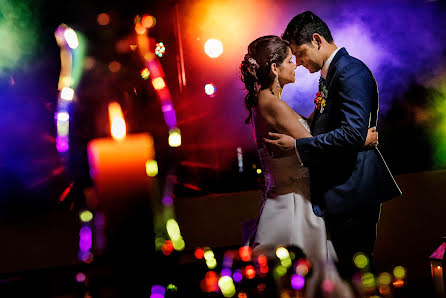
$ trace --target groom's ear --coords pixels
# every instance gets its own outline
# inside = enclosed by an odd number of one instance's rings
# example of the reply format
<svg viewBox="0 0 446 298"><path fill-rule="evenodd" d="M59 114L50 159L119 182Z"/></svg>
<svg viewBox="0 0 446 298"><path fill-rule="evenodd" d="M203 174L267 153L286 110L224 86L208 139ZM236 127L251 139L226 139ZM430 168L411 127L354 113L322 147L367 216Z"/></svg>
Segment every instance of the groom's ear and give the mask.
<svg viewBox="0 0 446 298"><path fill-rule="evenodd" d="M322 38L318 33L314 33L312 37L313 37L312 43L313 42L316 47L317 45L318 50L320 49L322 42Z"/></svg>

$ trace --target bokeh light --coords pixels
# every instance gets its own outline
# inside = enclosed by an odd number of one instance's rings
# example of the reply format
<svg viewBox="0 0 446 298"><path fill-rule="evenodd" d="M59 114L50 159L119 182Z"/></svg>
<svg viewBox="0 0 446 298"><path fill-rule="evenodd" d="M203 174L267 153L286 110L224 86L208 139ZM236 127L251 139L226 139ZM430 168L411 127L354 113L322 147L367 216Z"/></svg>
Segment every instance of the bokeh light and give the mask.
<svg viewBox="0 0 446 298"><path fill-rule="evenodd" d="M162 204L165 206L171 206L173 203L173 198L170 196L167 195L163 197L162 200Z"/></svg>
<svg viewBox="0 0 446 298"><path fill-rule="evenodd" d="M110 21L110 16L106 13L102 13L97 16L97 21L99 25L104 26L108 25Z"/></svg>
<svg viewBox="0 0 446 298"><path fill-rule="evenodd" d="M231 297L235 295L236 291L232 278L229 276L223 276L219 279L218 283L218 287L219 286L224 297Z"/></svg>
<svg viewBox="0 0 446 298"><path fill-rule="evenodd" d="M163 43L161 42L160 42L156 44L155 53L158 57L162 57L165 53L166 49Z"/></svg>
<svg viewBox="0 0 446 298"><path fill-rule="evenodd" d="M223 52L223 46L222 42L216 39L209 39L205 44L204 46L205 52L210 58L216 58L220 56Z"/></svg>
<svg viewBox="0 0 446 298"><path fill-rule="evenodd" d="M221 272L221 276L232 276L232 272L231 269L227 268L223 268Z"/></svg>
<svg viewBox="0 0 446 298"><path fill-rule="evenodd" d="M148 29L154 27L156 23L156 18L150 15L144 15L141 19L141 23L144 27Z"/></svg>
<svg viewBox="0 0 446 298"><path fill-rule="evenodd" d="M77 36L74 30L70 28L66 28L64 32L64 37L68 45L71 49L75 49L77 48L79 44Z"/></svg>
<svg viewBox="0 0 446 298"><path fill-rule="evenodd" d="M209 269L215 269L217 266L217 262L215 258L211 258L213 259L206 260L206 263Z"/></svg>
<svg viewBox="0 0 446 298"><path fill-rule="evenodd" d="M169 136L168 140L169 146L173 147L177 147L181 146L181 133L178 127L173 129L169 130Z"/></svg>
<svg viewBox="0 0 446 298"><path fill-rule="evenodd" d="M385 286L390 284L392 280L392 276L388 273L386 272L384 272L380 274L379 273L378 280L379 285L383 285Z"/></svg>
<svg viewBox="0 0 446 298"><path fill-rule="evenodd" d="M141 70L141 77L145 80L147 80L148 79L150 75L150 70L149 72L148 68L143 68L145 69Z"/></svg>
<svg viewBox="0 0 446 298"><path fill-rule="evenodd" d="M149 160L148 162L147 160L145 167L146 165L146 172L149 177L155 177L158 173L158 166L156 161L154 160Z"/></svg>
<svg viewBox="0 0 446 298"><path fill-rule="evenodd" d="M165 240L164 245L163 243L162 250L161 248L163 254L167 256L171 254L174 249L174 247L172 241L169 240Z"/></svg>
<svg viewBox="0 0 446 298"><path fill-rule="evenodd" d="M146 33L146 29L147 30L141 23L136 23L134 28L136 33L141 35Z"/></svg>
<svg viewBox="0 0 446 298"><path fill-rule="evenodd" d="M160 90L166 87L166 85L164 79L160 77L156 78L152 80L153 87L154 85L155 90Z"/></svg>
<svg viewBox="0 0 446 298"><path fill-rule="evenodd" d="M304 287L305 283L305 278L303 276L295 274L294 273L291 279L291 284L292 288L296 290L300 290Z"/></svg>
<svg viewBox="0 0 446 298"><path fill-rule="evenodd" d="M245 274L248 279L253 279L255 276L255 272L256 274L254 267L251 265L247 265L249 266L246 266L245 270Z"/></svg>
<svg viewBox="0 0 446 298"><path fill-rule="evenodd" d="M171 292L176 292L178 290L177 286L173 284L169 284L167 287L167 290Z"/></svg>
<svg viewBox="0 0 446 298"><path fill-rule="evenodd" d="M262 170L261 169L257 169L256 172L257 174L261 174L262 172Z"/></svg>
<svg viewBox="0 0 446 298"><path fill-rule="evenodd" d="M362 253L358 253L354 256L353 260L356 267L360 269L363 269L367 267L369 263L367 256L366 256Z"/></svg>
<svg viewBox="0 0 446 298"><path fill-rule="evenodd" d="M110 71L114 73L119 72L121 68L121 64L120 63L116 61L113 61L109 63L108 67Z"/></svg>
<svg viewBox="0 0 446 298"><path fill-rule="evenodd" d="M165 293L165 288L161 285L153 285L151 289L151 298L157 298L164 297Z"/></svg>
<svg viewBox="0 0 446 298"><path fill-rule="evenodd" d="M82 222L90 222L93 218L93 214L89 210L85 210L81 212L80 215L79 215Z"/></svg>
<svg viewBox="0 0 446 298"><path fill-rule="evenodd" d="M233 280L238 283L240 283L242 281L243 277L242 271L240 270L235 270L233 274Z"/></svg>
<svg viewBox="0 0 446 298"><path fill-rule="evenodd" d="M194 253L195 258L199 259L203 259L204 255L204 250L201 248L197 248Z"/></svg>
<svg viewBox="0 0 446 298"><path fill-rule="evenodd" d="M252 248L249 246L243 246L239 248L239 253L241 260L245 262L249 262L251 259L252 252Z"/></svg>
<svg viewBox="0 0 446 298"><path fill-rule="evenodd" d="M66 152L69 150L69 145L68 136L57 136L56 139L56 147L57 151L61 153Z"/></svg>
<svg viewBox="0 0 446 298"><path fill-rule="evenodd" d="M287 268L281 265L278 265L275 269L275 273L280 277L284 276L286 274L287 270Z"/></svg>
<svg viewBox="0 0 446 298"><path fill-rule="evenodd" d="M393 271L393 273L395 277L395 278L400 279L404 279L406 275L406 271L404 267L400 266L396 266Z"/></svg>
<svg viewBox="0 0 446 298"><path fill-rule="evenodd" d="M369 289L375 287L375 278L373 274L369 272L363 274L362 279L362 284L365 289Z"/></svg>
<svg viewBox="0 0 446 298"><path fill-rule="evenodd" d="M66 112L61 112L57 113L57 120L60 121L64 122L69 120L69 114Z"/></svg>
<svg viewBox="0 0 446 298"><path fill-rule="evenodd" d="M84 273L80 272L76 274L75 279L77 282L81 283L85 281L86 279L86 275Z"/></svg>
<svg viewBox="0 0 446 298"><path fill-rule="evenodd" d="M284 247L280 247L276 249L276 255L280 260L285 259L290 257L288 250Z"/></svg>
<svg viewBox="0 0 446 298"><path fill-rule="evenodd" d="M60 96L62 99L70 101L73 99L74 95L74 91L73 89L68 87L64 87L61 91Z"/></svg>
<svg viewBox="0 0 446 298"><path fill-rule="evenodd" d="M215 85L211 83L207 83L209 84L206 84L204 90L205 88L205 93L210 96L211 96L215 95L216 89Z"/></svg>

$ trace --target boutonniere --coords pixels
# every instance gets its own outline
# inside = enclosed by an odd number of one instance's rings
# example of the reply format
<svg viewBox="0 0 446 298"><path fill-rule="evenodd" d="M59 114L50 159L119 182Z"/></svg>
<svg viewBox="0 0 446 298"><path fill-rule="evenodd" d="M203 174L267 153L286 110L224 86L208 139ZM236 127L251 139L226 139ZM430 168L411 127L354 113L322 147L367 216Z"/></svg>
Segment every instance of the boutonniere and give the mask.
<svg viewBox="0 0 446 298"><path fill-rule="evenodd" d="M315 108L320 111L321 114L323 112L326 105L326 97L327 97L326 93L323 92L325 91L319 91L316 95L316 97L314 101L315 104Z"/></svg>
<svg viewBox="0 0 446 298"><path fill-rule="evenodd" d="M314 101L315 105L315 108L319 110L320 114L321 113L323 112L326 105L326 100L328 96L328 90L325 84L325 79L321 76L319 80L319 91L316 95L316 97Z"/></svg>

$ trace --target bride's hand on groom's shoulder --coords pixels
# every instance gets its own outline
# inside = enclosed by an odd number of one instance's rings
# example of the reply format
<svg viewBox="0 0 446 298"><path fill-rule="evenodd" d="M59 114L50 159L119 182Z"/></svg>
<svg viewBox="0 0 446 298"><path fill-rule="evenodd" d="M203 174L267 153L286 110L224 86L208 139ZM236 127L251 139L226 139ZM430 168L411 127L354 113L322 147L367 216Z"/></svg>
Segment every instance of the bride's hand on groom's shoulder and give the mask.
<svg viewBox="0 0 446 298"><path fill-rule="evenodd" d="M364 146L364 147L368 148L372 148L378 145L378 132L376 131L376 127L372 127L368 129L368 132Z"/></svg>
<svg viewBox="0 0 446 298"><path fill-rule="evenodd" d="M268 132L268 134L270 138L269 139L265 138L262 139L267 143L272 144L284 151L293 150L295 145L295 139L292 137L288 135L277 133Z"/></svg>

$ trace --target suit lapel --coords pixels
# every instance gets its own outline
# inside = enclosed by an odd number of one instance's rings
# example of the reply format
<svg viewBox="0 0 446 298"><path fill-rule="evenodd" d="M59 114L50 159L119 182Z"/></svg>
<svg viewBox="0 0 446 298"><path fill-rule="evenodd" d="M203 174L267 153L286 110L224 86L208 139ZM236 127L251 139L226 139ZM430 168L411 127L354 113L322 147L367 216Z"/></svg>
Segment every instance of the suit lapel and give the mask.
<svg viewBox="0 0 446 298"><path fill-rule="evenodd" d="M341 48L336 54L331 63L330 64L325 83L327 87L327 91L328 89L329 91L333 81L333 77L336 71L338 60L343 56L348 55L348 53L345 48ZM314 117L311 126L311 131L313 134L314 130L315 124L316 123L318 119L320 114L319 110L315 109L314 112Z"/></svg>
<svg viewBox="0 0 446 298"><path fill-rule="evenodd" d="M333 79L333 77L336 71L338 60L343 56L348 55L348 53L345 48L341 48L336 54L331 63L330 64L326 79L326 85L328 90L330 89Z"/></svg>

